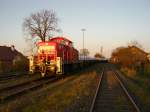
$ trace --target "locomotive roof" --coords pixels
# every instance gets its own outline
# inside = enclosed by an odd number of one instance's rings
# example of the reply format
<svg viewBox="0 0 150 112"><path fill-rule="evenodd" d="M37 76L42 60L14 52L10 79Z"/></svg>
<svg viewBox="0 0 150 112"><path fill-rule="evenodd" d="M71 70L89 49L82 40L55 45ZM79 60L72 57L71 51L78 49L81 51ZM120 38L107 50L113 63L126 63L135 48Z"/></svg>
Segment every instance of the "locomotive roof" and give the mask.
<svg viewBox="0 0 150 112"><path fill-rule="evenodd" d="M46 41L44 42L38 42L37 46L38 44L38 46L45 45L52 45L53 44L54 45L56 43L52 42Z"/></svg>
<svg viewBox="0 0 150 112"><path fill-rule="evenodd" d="M60 40L69 41L67 42L71 43L73 42L64 37L52 37L54 38L50 38L50 40Z"/></svg>
<svg viewBox="0 0 150 112"><path fill-rule="evenodd" d="M73 42L64 37L53 37L52 39L51 37L49 41L42 42L38 42L37 46L38 44L38 46L49 45L53 45L57 43L69 46L72 46L73 43L71 43Z"/></svg>

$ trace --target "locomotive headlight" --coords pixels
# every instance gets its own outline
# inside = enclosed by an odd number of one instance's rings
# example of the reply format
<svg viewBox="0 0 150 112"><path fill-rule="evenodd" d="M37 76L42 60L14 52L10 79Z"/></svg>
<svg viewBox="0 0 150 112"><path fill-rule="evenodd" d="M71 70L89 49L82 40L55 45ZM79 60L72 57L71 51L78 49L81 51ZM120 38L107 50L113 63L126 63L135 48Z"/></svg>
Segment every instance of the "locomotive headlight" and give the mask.
<svg viewBox="0 0 150 112"><path fill-rule="evenodd" d="M38 49L38 53L42 53L43 50L45 52L43 53L47 53L45 54L52 52L50 51L54 51L55 50L55 46L51 45L48 45L44 46L40 46Z"/></svg>
<svg viewBox="0 0 150 112"><path fill-rule="evenodd" d="M43 49L46 50L54 50L55 48L55 46L43 46Z"/></svg>
<svg viewBox="0 0 150 112"><path fill-rule="evenodd" d="M53 50L55 49L55 46L50 46L50 49Z"/></svg>

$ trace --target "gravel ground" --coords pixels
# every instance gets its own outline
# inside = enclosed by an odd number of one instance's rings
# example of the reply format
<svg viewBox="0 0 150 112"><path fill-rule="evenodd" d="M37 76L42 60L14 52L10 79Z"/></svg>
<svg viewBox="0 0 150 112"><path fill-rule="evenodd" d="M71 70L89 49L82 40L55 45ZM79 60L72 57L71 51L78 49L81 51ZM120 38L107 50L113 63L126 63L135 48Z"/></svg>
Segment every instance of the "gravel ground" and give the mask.
<svg viewBox="0 0 150 112"><path fill-rule="evenodd" d="M92 98L93 98L98 81L99 76L101 69L100 64L98 64L89 68L88 69L67 77L68 78L62 79L52 84L46 85L42 85L44 86L40 89L36 91L32 91L27 94L22 96L15 100L11 101L4 105L0 105L0 111L5 112L88 112L90 107Z"/></svg>

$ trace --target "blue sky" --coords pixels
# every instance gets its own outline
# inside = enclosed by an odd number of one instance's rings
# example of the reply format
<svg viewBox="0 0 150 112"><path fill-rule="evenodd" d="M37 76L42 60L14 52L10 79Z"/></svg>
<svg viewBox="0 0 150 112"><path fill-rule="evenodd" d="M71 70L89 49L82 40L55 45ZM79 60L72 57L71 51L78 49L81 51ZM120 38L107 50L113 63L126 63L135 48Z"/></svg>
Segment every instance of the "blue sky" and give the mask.
<svg viewBox="0 0 150 112"><path fill-rule="evenodd" d="M82 48L82 34L81 29L84 28L86 29L85 34L85 47L89 49L91 56L95 53L100 51L100 47L103 46L104 50L104 55L109 57L113 49L120 46L125 46L129 42L135 40L139 42L147 52L150 52L150 1L148 0L0 0L0 45L10 45L14 44L19 51L26 53L27 47L23 34L22 29L22 25L24 18L29 16L32 12L36 12L45 9L52 9L56 12L59 19L59 26L62 30L64 32L56 35L64 36L68 38L73 41L75 46L78 50Z"/></svg>

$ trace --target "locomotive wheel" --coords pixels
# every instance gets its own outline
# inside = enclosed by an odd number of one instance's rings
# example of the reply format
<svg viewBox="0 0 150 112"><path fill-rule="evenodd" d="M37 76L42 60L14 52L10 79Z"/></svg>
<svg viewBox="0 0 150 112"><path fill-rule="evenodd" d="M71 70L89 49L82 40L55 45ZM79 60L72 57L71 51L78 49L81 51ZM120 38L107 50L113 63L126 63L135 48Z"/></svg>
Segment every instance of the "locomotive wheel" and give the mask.
<svg viewBox="0 0 150 112"><path fill-rule="evenodd" d="M46 73L46 66L42 65L44 66L41 66L41 73L42 77L44 77Z"/></svg>

